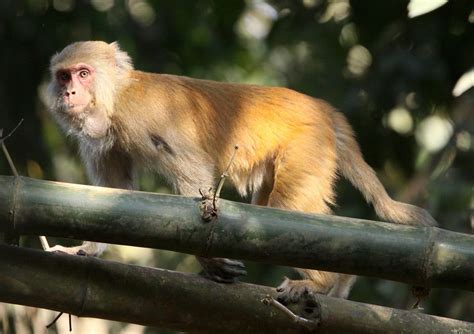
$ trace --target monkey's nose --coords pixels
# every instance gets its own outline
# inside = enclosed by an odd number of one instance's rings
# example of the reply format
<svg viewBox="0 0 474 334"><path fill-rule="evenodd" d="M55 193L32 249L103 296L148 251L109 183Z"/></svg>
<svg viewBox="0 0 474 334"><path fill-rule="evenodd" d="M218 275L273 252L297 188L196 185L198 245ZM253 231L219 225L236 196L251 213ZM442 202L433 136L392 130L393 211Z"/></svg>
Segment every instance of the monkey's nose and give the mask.
<svg viewBox="0 0 474 334"><path fill-rule="evenodd" d="M75 95L76 94L75 90L70 90L72 91L67 90L65 95L68 97L71 95Z"/></svg>

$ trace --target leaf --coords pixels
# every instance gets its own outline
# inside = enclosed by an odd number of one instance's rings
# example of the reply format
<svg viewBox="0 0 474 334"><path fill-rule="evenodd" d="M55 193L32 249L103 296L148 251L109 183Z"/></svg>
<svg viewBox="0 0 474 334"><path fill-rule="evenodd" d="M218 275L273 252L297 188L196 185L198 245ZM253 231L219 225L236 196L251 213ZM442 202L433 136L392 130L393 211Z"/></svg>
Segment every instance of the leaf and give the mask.
<svg viewBox="0 0 474 334"><path fill-rule="evenodd" d="M461 95L472 87L474 86L474 68L465 73L459 78L454 87L452 93L456 97Z"/></svg>
<svg viewBox="0 0 474 334"><path fill-rule="evenodd" d="M444 5L449 1L447 0L410 0L410 1L407 8L408 8L408 15L411 19L412 18L428 13Z"/></svg>

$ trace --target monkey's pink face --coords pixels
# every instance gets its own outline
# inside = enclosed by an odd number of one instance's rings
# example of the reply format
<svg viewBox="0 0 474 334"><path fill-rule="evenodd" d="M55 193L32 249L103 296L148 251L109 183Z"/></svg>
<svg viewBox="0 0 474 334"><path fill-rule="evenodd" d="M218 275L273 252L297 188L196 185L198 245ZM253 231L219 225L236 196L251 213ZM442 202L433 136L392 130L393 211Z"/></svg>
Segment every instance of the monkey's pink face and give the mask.
<svg viewBox="0 0 474 334"><path fill-rule="evenodd" d="M93 97L91 93L93 87L95 73L94 68L89 65L82 63L80 63L68 68L61 69L56 72L56 79L60 89L60 93L59 97L62 103L63 108L68 112L73 113L81 113L92 101Z"/></svg>

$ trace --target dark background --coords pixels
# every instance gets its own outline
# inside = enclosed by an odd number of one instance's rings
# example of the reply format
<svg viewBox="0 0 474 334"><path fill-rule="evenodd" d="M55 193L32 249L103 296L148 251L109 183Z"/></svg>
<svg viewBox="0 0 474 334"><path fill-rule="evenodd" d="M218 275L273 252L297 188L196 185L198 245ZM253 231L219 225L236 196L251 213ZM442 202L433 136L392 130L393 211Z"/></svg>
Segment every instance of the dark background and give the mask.
<svg viewBox="0 0 474 334"><path fill-rule="evenodd" d="M453 89L461 76L474 67L474 2L456 0L424 15L409 19L407 9L408 1L349 1L345 0L263 1L146 1L142 0L48 1L4 1L0 2L0 125L8 133L23 117L24 123L6 143L20 173L31 177L79 183L87 183L77 156L76 145L61 134L45 108L41 96L47 79L49 57L71 42L91 39L117 42L133 57L136 69L224 81L284 86L327 100L347 115L356 132L366 160L374 167L390 194L395 198L427 208L443 228L468 233L473 230L474 93L472 88L459 96L453 96ZM363 278L357 282L350 299L406 309L413 303L409 286L383 280ZM112 246L105 257L129 262L187 271L198 271L199 267L191 256L169 252ZM474 294L437 288L422 305L426 312L474 322ZM44 331L43 327L54 315L45 311L0 304L0 330L16 333ZM338 182L338 215L375 219L373 211L347 181ZM164 333L158 330L102 321L75 319L75 332ZM249 263L248 281L276 286L284 274L292 275L288 269ZM160 192L169 191L158 178L145 174L141 179L141 189ZM0 155L0 174L11 175L5 159ZM36 239L23 238L23 246L40 247ZM236 194L228 190L225 197L237 200ZM64 328L60 321L54 331L62 332Z"/></svg>

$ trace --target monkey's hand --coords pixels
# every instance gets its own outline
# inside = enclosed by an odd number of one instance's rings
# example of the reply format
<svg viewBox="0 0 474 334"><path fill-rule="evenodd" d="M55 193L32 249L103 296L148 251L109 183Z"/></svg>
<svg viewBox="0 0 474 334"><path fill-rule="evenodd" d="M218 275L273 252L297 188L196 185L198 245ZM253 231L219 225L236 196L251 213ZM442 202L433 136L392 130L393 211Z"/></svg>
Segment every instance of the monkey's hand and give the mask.
<svg viewBox="0 0 474 334"><path fill-rule="evenodd" d="M101 255L105 249L107 245L102 243L98 243L85 241L82 245L73 247L65 247L60 245L56 245L46 250L49 252L54 252L67 254L71 255L88 256L92 256L96 257Z"/></svg>
<svg viewBox="0 0 474 334"><path fill-rule="evenodd" d="M285 277L284 281L276 288L277 294L277 299L281 304L287 305L297 303L301 301L303 297L314 293L318 293L327 295L330 289L326 287L320 287L316 285L314 281L308 280L290 280L289 278Z"/></svg>
<svg viewBox="0 0 474 334"><path fill-rule="evenodd" d="M240 276L246 275L245 265L240 261L223 258L213 258L197 257L198 260L203 268L203 272L200 274L207 278L220 283L235 283L238 279L239 275Z"/></svg>
<svg viewBox="0 0 474 334"><path fill-rule="evenodd" d="M85 256L89 255L80 247L82 246L70 247L65 247L60 245L56 245L52 247L51 247L45 251L59 253L62 253L72 255L76 255Z"/></svg>

